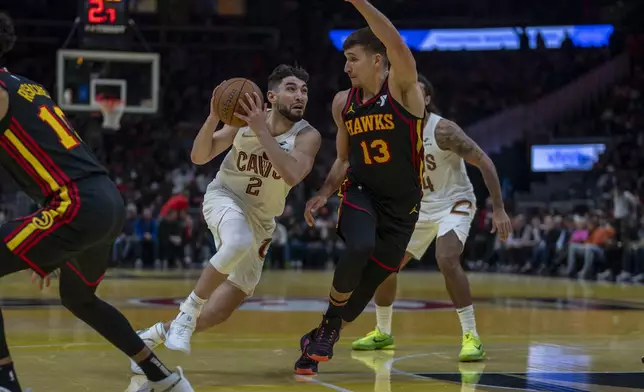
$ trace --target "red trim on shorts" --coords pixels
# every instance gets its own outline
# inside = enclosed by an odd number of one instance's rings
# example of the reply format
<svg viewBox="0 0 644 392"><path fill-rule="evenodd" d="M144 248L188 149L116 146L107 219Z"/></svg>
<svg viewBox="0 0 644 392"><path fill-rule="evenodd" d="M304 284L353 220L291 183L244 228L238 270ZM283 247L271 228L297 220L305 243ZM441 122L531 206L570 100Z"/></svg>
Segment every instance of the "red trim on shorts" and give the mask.
<svg viewBox="0 0 644 392"><path fill-rule="evenodd" d="M7 88L7 86L5 82L1 80L0 81L0 85L1 85L5 88ZM2 72L1 70L0 72Z"/></svg>
<svg viewBox="0 0 644 392"><path fill-rule="evenodd" d="M87 286L94 287L98 286L103 279L105 275L105 273L104 273L94 282L89 282L82 274L71 262L67 261L66 264L74 273L81 278L81 279Z"/></svg>
<svg viewBox="0 0 644 392"><path fill-rule="evenodd" d="M398 267L395 268L387 266L381 262L372 255L370 257L371 261L372 260L378 265L384 269L390 271L395 272L399 271L400 267L402 265L402 261L405 259L403 258L399 264Z"/></svg>
<svg viewBox="0 0 644 392"><path fill-rule="evenodd" d="M67 184L69 196L70 196L71 204L66 212L66 214L61 217L53 224L51 228L37 232L28 238L13 251L17 253L24 254L32 248L45 236L54 231L62 225L70 223L77 215L81 203L76 184L72 183L71 184Z"/></svg>
<svg viewBox="0 0 644 392"><path fill-rule="evenodd" d="M44 279L47 275L41 268L23 254L17 254L17 256L25 262L31 269L37 273Z"/></svg>

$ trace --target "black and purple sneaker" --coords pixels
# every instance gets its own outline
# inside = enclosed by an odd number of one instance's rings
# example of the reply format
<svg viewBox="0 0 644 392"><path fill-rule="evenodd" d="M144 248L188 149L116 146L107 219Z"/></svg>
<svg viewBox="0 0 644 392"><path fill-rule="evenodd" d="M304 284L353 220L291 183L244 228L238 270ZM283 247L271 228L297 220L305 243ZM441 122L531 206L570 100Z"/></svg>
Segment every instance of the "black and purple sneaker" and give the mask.
<svg viewBox="0 0 644 392"><path fill-rule="evenodd" d="M306 354L306 349L313 339L313 337L317 330L316 328L303 336L300 341L300 349L302 353L300 357L295 364L295 370L296 374L301 375L310 376L317 375L318 371L318 362L314 360L309 358Z"/></svg>
<svg viewBox="0 0 644 392"><path fill-rule="evenodd" d="M315 330L311 331L312 340L305 348L304 353L311 359L318 362L328 362L333 356L333 348L335 344L339 339L342 325L342 318L330 318L324 317L319 327Z"/></svg>

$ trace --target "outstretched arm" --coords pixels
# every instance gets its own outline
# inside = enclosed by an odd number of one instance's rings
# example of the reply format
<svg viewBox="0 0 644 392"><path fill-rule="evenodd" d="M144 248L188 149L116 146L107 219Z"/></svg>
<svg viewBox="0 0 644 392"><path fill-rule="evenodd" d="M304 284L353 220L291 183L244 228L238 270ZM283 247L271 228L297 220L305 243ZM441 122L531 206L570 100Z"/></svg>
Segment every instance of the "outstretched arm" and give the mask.
<svg viewBox="0 0 644 392"><path fill-rule="evenodd" d="M444 150L452 151L463 159L468 163L478 168L482 174L484 181L492 199L494 212L494 223L502 239L505 240L511 231L511 225L508 217L504 210L504 206L501 187L495 166L489 157L471 138L467 136L459 126L453 122L442 118L437 125L435 132L435 136L438 147Z"/></svg>
<svg viewBox="0 0 644 392"><path fill-rule="evenodd" d="M387 50L387 56L391 65L391 77L398 86L404 90L414 88L417 82L417 72L415 59L411 51L398 31L391 21L367 0L346 0L354 5L356 9L360 12L377 38L383 43Z"/></svg>

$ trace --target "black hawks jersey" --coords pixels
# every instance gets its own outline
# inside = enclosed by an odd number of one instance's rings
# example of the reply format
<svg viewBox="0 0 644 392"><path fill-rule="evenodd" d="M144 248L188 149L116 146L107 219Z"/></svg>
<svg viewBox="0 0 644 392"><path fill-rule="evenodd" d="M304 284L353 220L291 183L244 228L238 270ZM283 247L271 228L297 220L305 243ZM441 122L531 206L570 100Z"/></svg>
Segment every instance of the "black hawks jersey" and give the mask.
<svg viewBox="0 0 644 392"><path fill-rule="evenodd" d="M422 196L422 185L423 146L422 139L423 119L412 115L400 104L394 100L389 91L387 78L378 94L366 102L362 102L360 88L352 88L349 92L348 98L342 114L345 126L349 136L349 169L347 173L349 180L363 186L374 196L385 199L396 199Z"/></svg>
<svg viewBox="0 0 644 392"><path fill-rule="evenodd" d="M67 193L65 199L72 197L74 187L66 187L77 180L96 174L107 174L106 170L98 161L88 146L84 144L62 111L51 98L49 93L40 85L24 77L10 73L5 68L0 68L0 87L9 93L9 108L7 114L0 121L0 163L26 193L37 202L41 204L56 194Z"/></svg>

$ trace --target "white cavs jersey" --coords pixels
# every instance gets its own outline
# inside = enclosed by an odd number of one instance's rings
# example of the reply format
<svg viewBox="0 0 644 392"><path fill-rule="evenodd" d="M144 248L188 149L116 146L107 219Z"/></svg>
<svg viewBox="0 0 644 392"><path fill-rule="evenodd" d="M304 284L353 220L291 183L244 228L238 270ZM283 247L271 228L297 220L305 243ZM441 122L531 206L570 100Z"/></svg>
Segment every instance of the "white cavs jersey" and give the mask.
<svg viewBox="0 0 644 392"><path fill-rule="evenodd" d="M231 193L243 210L242 212L264 222L272 220L283 213L287 196L291 188L280 176L272 165L259 140L251 129L243 126L238 132L234 139L232 148L224 159L215 179L208 186L205 199L208 199L208 195L218 190L223 190ZM290 152L294 149L296 136L303 129L309 126L308 121L302 120L293 124L290 130L274 138L283 150Z"/></svg>
<svg viewBox="0 0 644 392"><path fill-rule="evenodd" d="M444 118L431 113L423 132L424 154L425 152L424 163L423 186L424 194L421 207L421 214L433 215L456 203L468 201L473 205L469 206L474 209L476 201L472 185L467 174L464 160L456 154L448 150L441 150L436 142L435 133L438 122Z"/></svg>
<svg viewBox="0 0 644 392"><path fill-rule="evenodd" d="M435 133L438 122L443 118L431 113L423 132L424 151L423 196L418 220L406 251L417 259L421 258L435 238L443 236L452 231L456 234L461 243L465 244L476 209L476 200L472 185L466 172L464 160L456 154L450 151L440 149L436 142Z"/></svg>

